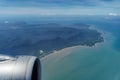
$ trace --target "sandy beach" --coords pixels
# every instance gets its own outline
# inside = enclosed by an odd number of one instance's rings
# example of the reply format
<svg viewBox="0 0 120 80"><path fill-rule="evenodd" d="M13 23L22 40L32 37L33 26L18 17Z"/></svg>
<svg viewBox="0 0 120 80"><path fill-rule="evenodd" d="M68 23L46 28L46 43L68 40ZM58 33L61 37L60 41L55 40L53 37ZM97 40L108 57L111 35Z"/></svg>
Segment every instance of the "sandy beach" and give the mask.
<svg viewBox="0 0 120 80"><path fill-rule="evenodd" d="M101 35L104 39L104 42L96 43L93 47L82 45L74 46L65 48L60 50L56 50L49 54L41 58L41 61L43 61L47 59L48 58L53 58L54 56L58 58L58 57L61 58L67 56L73 52L71 51L73 51L79 48L83 49L84 47L84 49L87 48L85 49L92 48L96 48L102 46L103 44L107 44L108 40L107 41L108 37L112 36L112 34L108 32L106 32L102 30L98 29L94 26L93 25L89 27L91 28L89 29L95 30L101 33ZM114 37L110 38L113 39L114 39ZM110 41L110 40L109 39L109 41ZM111 41L112 41L112 40L111 39Z"/></svg>

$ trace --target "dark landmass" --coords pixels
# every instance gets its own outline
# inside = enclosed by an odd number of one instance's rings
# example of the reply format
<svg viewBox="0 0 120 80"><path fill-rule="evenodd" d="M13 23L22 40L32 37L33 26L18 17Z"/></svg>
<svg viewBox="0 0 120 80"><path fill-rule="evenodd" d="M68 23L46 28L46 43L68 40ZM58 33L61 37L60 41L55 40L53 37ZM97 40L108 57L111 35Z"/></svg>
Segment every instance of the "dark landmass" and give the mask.
<svg viewBox="0 0 120 80"><path fill-rule="evenodd" d="M105 41L103 39L103 38L100 33L95 30L93 30L89 29L89 25L78 23L80 24L64 25L51 23L49 24L30 24L32 25L22 22L18 22L20 23L14 23L0 24L0 37L1 35L0 42L0 52L2 53L16 55L24 54L27 55L40 55L42 57L50 53L55 50L59 50L68 47L80 45L93 46L97 43ZM44 52L41 55L39 52L40 50Z"/></svg>

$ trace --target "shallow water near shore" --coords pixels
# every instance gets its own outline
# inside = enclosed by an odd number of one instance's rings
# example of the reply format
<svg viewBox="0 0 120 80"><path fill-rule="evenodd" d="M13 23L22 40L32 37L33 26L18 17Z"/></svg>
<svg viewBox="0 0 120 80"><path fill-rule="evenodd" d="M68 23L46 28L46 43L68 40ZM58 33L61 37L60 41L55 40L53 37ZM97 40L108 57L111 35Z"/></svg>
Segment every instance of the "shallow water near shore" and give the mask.
<svg viewBox="0 0 120 80"><path fill-rule="evenodd" d="M60 51L57 53L50 54L46 59L42 60L42 70L43 74L42 80L116 80L120 79L119 75L120 67L119 61L120 59L120 53L113 49L112 42L107 42L105 43L100 45L96 47L87 47L77 46L72 48L68 48Z"/></svg>
<svg viewBox="0 0 120 80"><path fill-rule="evenodd" d="M120 38L120 36L116 34L120 33L119 32L119 27L115 27L114 28L112 24L111 26L105 25L101 27L97 26L100 24L96 24L96 26L96 27L100 29L105 30L104 32L103 30L105 37L105 42L97 44L97 46L93 47L82 46L78 46L67 48L52 54L48 55L45 59L41 60L42 64L42 80L119 80L120 78L120 65L119 60L120 62L120 56L119 45L115 45L119 43L118 39ZM108 33L105 32L108 31ZM116 42L117 40L118 42ZM113 28L113 31L112 29Z"/></svg>

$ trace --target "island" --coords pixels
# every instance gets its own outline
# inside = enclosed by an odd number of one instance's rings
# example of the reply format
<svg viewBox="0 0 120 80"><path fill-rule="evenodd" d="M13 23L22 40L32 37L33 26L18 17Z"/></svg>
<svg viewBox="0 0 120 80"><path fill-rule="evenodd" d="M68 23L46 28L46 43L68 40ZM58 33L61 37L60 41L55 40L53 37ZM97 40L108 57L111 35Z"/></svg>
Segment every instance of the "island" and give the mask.
<svg viewBox="0 0 120 80"><path fill-rule="evenodd" d="M93 46L97 43L103 42L104 40L102 36L101 37L101 33L96 30L92 29L90 29L90 25L82 24L84 23L68 24L51 23L41 24L30 24L23 22L18 22L14 23L0 24L0 35L2 36L2 37L0 40L0 52L5 53L16 55L26 54L27 55L36 55L42 57L51 53L54 51L60 50L69 47L76 46L80 45L93 47L91 46ZM2 35L6 35L4 36L3 36Z"/></svg>

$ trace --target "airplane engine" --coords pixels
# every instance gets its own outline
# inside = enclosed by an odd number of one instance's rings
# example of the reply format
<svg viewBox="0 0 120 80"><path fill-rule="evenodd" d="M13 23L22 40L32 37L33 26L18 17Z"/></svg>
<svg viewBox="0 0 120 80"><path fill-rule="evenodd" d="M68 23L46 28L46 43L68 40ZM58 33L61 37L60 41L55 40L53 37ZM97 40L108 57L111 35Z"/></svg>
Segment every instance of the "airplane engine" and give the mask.
<svg viewBox="0 0 120 80"><path fill-rule="evenodd" d="M20 56L14 57L4 56L0 56L0 80L41 80L41 69L40 60L37 58L33 56Z"/></svg>

